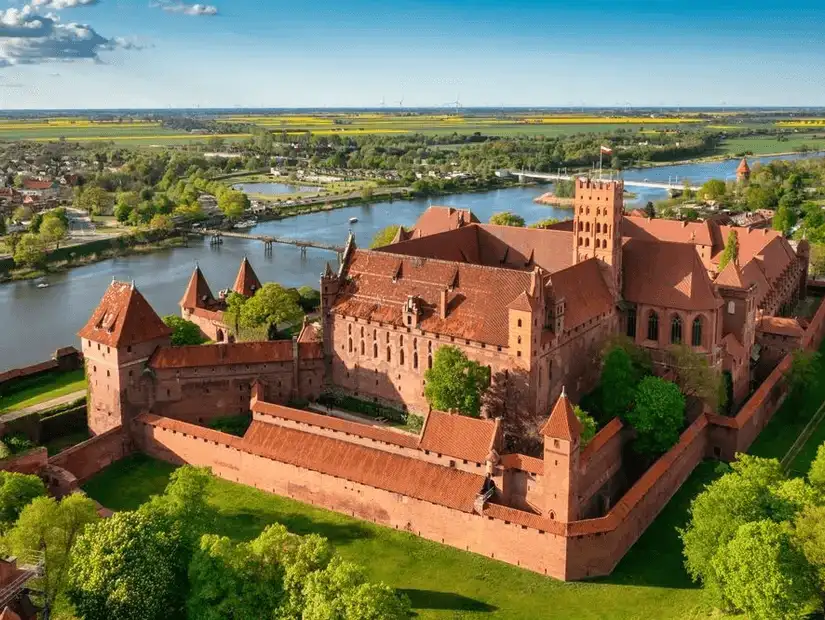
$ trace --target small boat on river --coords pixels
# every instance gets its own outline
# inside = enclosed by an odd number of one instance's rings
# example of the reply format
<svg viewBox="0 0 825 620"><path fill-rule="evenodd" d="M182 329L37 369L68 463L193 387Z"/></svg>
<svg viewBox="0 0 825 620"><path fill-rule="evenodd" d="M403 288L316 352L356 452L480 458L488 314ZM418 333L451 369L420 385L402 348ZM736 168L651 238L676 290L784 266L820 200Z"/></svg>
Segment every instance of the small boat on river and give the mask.
<svg viewBox="0 0 825 620"><path fill-rule="evenodd" d="M349 219L349 223L352 224L359 222L357 217L352 217L350 218Z"/></svg>

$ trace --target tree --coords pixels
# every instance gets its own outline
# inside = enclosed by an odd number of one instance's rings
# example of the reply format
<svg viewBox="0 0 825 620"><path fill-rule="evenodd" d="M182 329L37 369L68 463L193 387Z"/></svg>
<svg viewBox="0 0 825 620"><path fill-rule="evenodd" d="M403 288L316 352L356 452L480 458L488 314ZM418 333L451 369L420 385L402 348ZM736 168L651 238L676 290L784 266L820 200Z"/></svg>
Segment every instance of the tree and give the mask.
<svg viewBox="0 0 825 620"><path fill-rule="evenodd" d="M808 475L809 482L822 494L823 500L825 500L825 444L821 444L818 449L816 456L810 468Z"/></svg>
<svg viewBox="0 0 825 620"><path fill-rule="evenodd" d="M39 589L42 593L43 615L44 620L48 620L55 605L64 596L67 583L70 552L76 540L83 532L87 525L97 522L99 518L95 502L84 495L77 493L66 496L60 502L51 497L38 497L22 510L19 518L7 537L11 552L19 557L34 551L41 551L44 555L44 574L39 580Z"/></svg>
<svg viewBox="0 0 825 620"><path fill-rule="evenodd" d="M756 620L798 619L816 594L813 572L804 555L792 543L787 526L768 520L763 520L741 525L731 540L718 550L713 559L714 569L721 579L721 585L725 599L731 602L736 609L746 613Z"/></svg>
<svg viewBox="0 0 825 620"><path fill-rule="evenodd" d="M723 253L719 263L719 270L724 269L727 264L732 261L738 261L739 253L739 248L738 235L735 230L731 230L728 235Z"/></svg>
<svg viewBox="0 0 825 620"><path fill-rule="evenodd" d="M447 345L436 349L432 365L425 373L425 396L431 407L443 411L456 411L463 415L474 417L480 417L482 396L490 383L490 374L488 368L468 359L465 353L456 347Z"/></svg>
<svg viewBox="0 0 825 620"><path fill-rule="evenodd" d="M0 236L1 236L5 235L7 231L7 227L6 220L4 215L0 214Z"/></svg>
<svg viewBox="0 0 825 620"><path fill-rule="evenodd" d="M727 188L724 181L717 179L711 179L704 183L701 187L698 193L699 197L708 200L718 200L725 197Z"/></svg>
<svg viewBox="0 0 825 620"><path fill-rule="evenodd" d="M788 399L792 405L799 405L821 380L822 366L821 357L818 352L798 349L792 352L792 363L786 374L786 379L788 387ZM792 407L795 412L799 413L799 407Z"/></svg>
<svg viewBox="0 0 825 620"><path fill-rule="evenodd" d="M656 213L654 204L652 201L648 201L645 206L644 209L645 214L648 218L652 219L656 217Z"/></svg>
<svg viewBox="0 0 825 620"><path fill-rule="evenodd" d="M364 187L361 191L361 196L363 200L368 200L372 198L374 194L374 191L372 187L366 186L368 187Z"/></svg>
<svg viewBox="0 0 825 620"><path fill-rule="evenodd" d="M21 237L14 251L14 261L17 266L24 267L33 267L42 265L46 259L46 253L44 249L43 244L39 236L31 233L27 233Z"/></svg>
<svg viewBox="0 0 825 620"><path fill-rule="evenodd" d="M519 215L507 211L494 214L490 219L488 223L495 225L519 227L524 227L525 223L524 218Z"/></svg>
<svg viewBox="0 0 825 620"><path fill-rule="evenodd" d="M219 208L228 219L233 220L240 218L250 205L249 199L245 193L239 191L227 190L218 195L217 203Z"/></svg>
<svg viewBox="0 0 825 620"><path fill-rule="evenodd" d="M101 187L94 185L90 185L80 189L76 195L74 203L75 207L86 211L92 215L104 215L110 212L114 205L114 201L111 195Z"/></svg>
<svg viewBox="0 0 825 620"><path fill-rule="evenodd" d="M825 505L809 505L802 509L795 519L794 526L794 538L798 547L803 553L810 566L816 571L820 593L825 593Z"/></svg>
<svg viewBox="0 0 825 620"><path fill-rule="evenodd" d="M32 210L28 207L22 206L15 209L12 214L11 218L14 223L21 223L30 220L33 214Z"/></svg>
<svg viewBox="0 0 825 620"><path fill-rule="evenodd" d="M163 322L173 330L171 341L172 346L199 345L207 341L202 334L199 327L194 323L176 315L163 316Z"/></svg>
<svg viewBox="0 0 825 620"><path fill-rule="evenodd" d="M14 472L0 471L0 533L4 532L16 522L22 510L34 499L46 495L46 489L41 479L34 475L27 475Z"/></svg>
<svg viewBox="0 0 825 620"><path fill-rule="evenodd" d="M67 227L59 217L47 215L44 220L40 228L39 234L44 243L48 244L53 243L58 250L61 242L67 235L68 231Z"/></svg>
<svg viewBox="0 0 825 620"><path fill-rule="evenodd" d="M376 248L390 245L401 227L398 225L390 225L379 231L373 237L370 248Z"/></svg>
<svg viewBox="0 0 825 620"><path fill-rule="evenodd" d="M645 455L657 455L665 452L677 443L684 420L685 399L675 384L657 377L649 376L641 380L636 390L634 408L626 415L627 420L637 433L633 446L638 453Z"/></svg>
<svg viewBox="0 0 825 620"><path fill-rule="evenodd" d="M778 209L775 212L772 223L774 230L781 231L784 235L788 236L797 222L797 215L795 211L786 205L780 205Z"/></svg>
<svg viewBox="0 0 825 620"><path fill-rule="evenodd" d="M562 221L556 218L547 218L538 221L534 223L529 226L531 228L543 229L547 229L556 224Z"/></svg>
<svg viewBox="0 0 825 620"><path fill-rule="evenodd" d="M131 512L119 512L88 527L78 538L71 552L72 559L67 594L78 615L86 620L162 620L180 616L187 587L186 569L189 560L182 530L186 527L156 510L139 509Z"/></svg>
<svg viewBox="0 0 825 620"><path fill-rule="evenodd" d="M37 212L32 215L29 225L29 232L36 233L40 233L40 228L43 222L44 217L42 213Z"/></svg>
<svg viewBox="0 0 825 620"><path fill-rule="evenodd" d="M309 286L303 286L297 289L300 297L298 302L302 310L307 313L313 312L320 307L321 301L320 291L316 290Z"/></svg>
<svg viewBox="0 0 825 620"><path fill-rule="evenodd" d="M606 420L616 417L625 417L630 409L633 401L635 388L639 380L633 366L631 358L625 349L619 346L614 346L605 355L601 373L599 389L602 397L601 408Z"/></svg>
<svg viewBox="0 0 825 620"><path fill-rule="evenodd" d="M298 298L297 292L288 290L276 283L266 283L253 296L244 303L241 309L239 319L240 326L246 328L253 328L268 325L276 326L280 324L293 324L299 321L303 315L300 307L297 302Z"/></svg>
<svg viewBox="0 0 825 620"><path fill-rule="evenodd" d="M595 420L585 411L578 406L574 406L574 412L581 425L580 442L581 448L584 448L592 439L595 436L597 427Z"/></svg>
<svg viewBox="0 0 825 620"><path fill-rule="evenodd" d="M753 211L763 209L772 209L776 206L777 202L776 194L772 191L765 188L760 185L752 184L748 186L745 195L746 203L748 210Z"/></svg>
<svg viewBox="0 0 825 620"><path fill-rule="evenodd" d="M727 396L721 374L709 366L706 356L695 351L689 345L675 345L670 348L669 352L673 369L676 375L675 382L685 396L692 396L700 399L709 405L712 409L717 411L724 406Z"/></svg>
<svg viewBox="0 0 825 620"><path fill-rule="evenodd" d="M170 217L164 214L155 214L151 219L149 223L150 229L156 231L170 232L174 229L174 225Z"/></svg>

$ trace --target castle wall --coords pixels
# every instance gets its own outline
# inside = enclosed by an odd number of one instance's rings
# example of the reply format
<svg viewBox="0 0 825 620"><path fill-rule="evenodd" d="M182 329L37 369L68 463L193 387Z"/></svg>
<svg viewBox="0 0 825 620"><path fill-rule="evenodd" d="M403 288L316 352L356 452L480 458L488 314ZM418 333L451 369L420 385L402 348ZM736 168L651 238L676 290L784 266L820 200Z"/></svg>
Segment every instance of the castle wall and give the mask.
<svg viewBox="0 0 825 620"><path fill-rule="evenodd" d="M48 456L46 447L38 447L21 454L12 456L8 458L0 461L0 470L5 471L27 474L37 474L48 462Z"/></svg>
<svg viewBox="0 0 825 620"><path fill-rule="evenodd" d="M195 309L181 308L182 318L190 321L198 326L202 335L212 341L219 343L227 341L229 333L226 325L223 321L221 313Z"/></svg>
<svg viewBox="0 0 825 620"><path fill-rule="evenodd" d="M48 464L67 470L76 477L78 482L83 483L94 475L130 453L129 439L123 427L117 427L65 450L48 459Z"/></svg>
<svg viewBox="0 0 825 620"><path fill-rule="evenodd" d="M620 473L623 461L622 452L628 437L627 433L623 432L623 424L617 417L602 428L580 454L580 473L578 493L581 507L580 514L587 515L597 513L605 505L601 502L610 502L610 492L600 501L593 501L595 496L605 489L616 475Z"/></svg>

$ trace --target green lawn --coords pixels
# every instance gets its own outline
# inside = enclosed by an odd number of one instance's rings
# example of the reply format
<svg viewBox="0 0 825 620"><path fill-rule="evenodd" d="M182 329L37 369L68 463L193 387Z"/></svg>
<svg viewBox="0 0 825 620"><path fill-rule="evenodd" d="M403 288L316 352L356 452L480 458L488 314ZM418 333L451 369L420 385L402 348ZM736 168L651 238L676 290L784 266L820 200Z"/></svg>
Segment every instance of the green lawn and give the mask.
<svg viewBox="0 0 825 620"><path fill-rule="evenodd" d="M72 372L52 372L22 380L16 384L6 393L0 395L0 413L6 413L17 410L82 390L86 389L86 382L84 370L80 369Z"/></svg>
<svg viewBox="0 0 825 620"><path fill-rule="evenodd" d="M805 134L790 136L787 140L779 141L775 137L769 136L737 137L726 140L720 146L720 151L727 154L734 154L746 152L751 152L755 155L785 152L790 152L801 146L806 145L816 150L825 149L825 131L815 134Z"/></svg>
<svg viewBox="0 0 825 620"><path fill-rule="evenodd" d="M88 430L85 430L55 438L43 444L47 449L49 457L53 456L90 438Z"/></svg>

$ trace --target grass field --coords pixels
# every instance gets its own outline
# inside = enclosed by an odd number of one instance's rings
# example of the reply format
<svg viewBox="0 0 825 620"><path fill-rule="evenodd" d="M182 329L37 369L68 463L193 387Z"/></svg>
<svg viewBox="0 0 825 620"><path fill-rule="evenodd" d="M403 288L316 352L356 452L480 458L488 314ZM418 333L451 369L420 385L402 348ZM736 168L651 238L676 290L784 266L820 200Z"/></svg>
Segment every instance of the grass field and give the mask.
<svg viewBox="0 0 825 620"><path fill-rule="evenodd" d="M22 380L6 393L0 396L0 413L6 413L17 410L82 390L86 389L86 381L84 369L64 373L52 372Z"/></svg>
<svg viewBox="0 0 825 620"><path fill-rule="evenodd" d="M767 136L745 137L728 139L720 145L720 153L733 154L751 152L755 155L785 152L791 152L803 146L807 146L814 150L825 150L825 127L821 134L804 134L791 136L780 142L774 137Z"/></svg>

